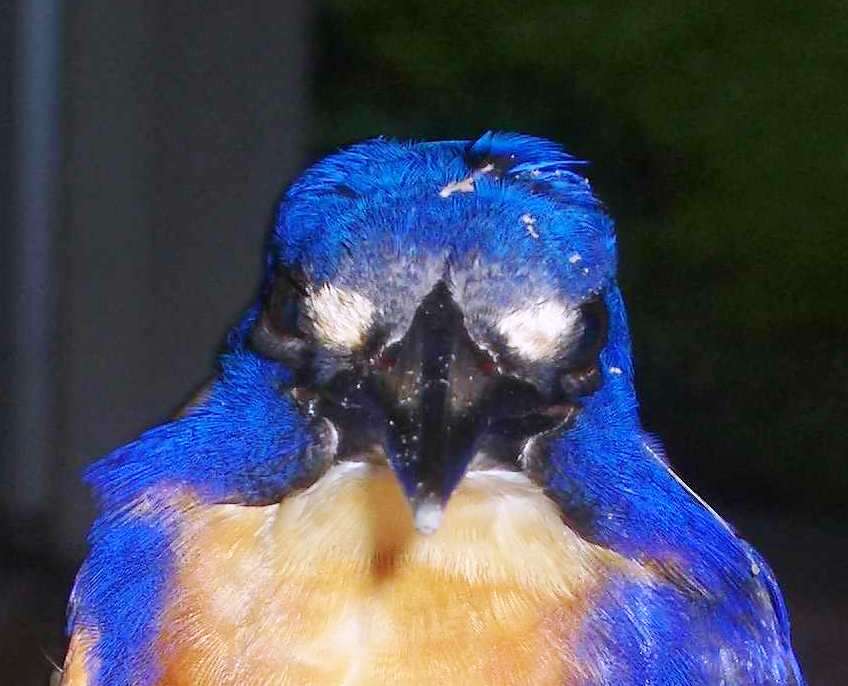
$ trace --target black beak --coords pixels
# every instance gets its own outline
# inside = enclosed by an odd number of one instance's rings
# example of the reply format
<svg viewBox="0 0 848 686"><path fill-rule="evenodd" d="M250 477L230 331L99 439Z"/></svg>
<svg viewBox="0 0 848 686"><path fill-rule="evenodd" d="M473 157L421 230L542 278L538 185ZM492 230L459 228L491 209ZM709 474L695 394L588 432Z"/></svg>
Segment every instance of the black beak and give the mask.
<svg viewBox="0 0 848 686"><path fill-rule="evenodd" d="M473 341L466 328L463 314L444 282L439 282L419 305L403 338L385 348L379 357L370 360L366 369L338 374L322 390L321 416L326 416L341 430L341 454L367 454L374 446L381 444L412 508L416 526L421 533L431 533L439 527L443 509L478 450L490 462L517 469L519 455L528 438L567 424L577 410L574 404L556 398L556 391L543 393L533 382L499 372L493 359Z"/></svg>
<svg viewBox="0 0 848 686"><path fill-rule="evenodd" d="M484 354L472 341L465 327L463 315L444 283L440 281L421 303L405 336L390 349L391 367L376 377L387 421L386 447L391 464L406 492L413 510L417 528L423 533L430 533L438 527L442 510L451 493L463 476L474 451L475 441L488 424L488 413L481 411L480 403L491 380L481 370Z"/></svg>

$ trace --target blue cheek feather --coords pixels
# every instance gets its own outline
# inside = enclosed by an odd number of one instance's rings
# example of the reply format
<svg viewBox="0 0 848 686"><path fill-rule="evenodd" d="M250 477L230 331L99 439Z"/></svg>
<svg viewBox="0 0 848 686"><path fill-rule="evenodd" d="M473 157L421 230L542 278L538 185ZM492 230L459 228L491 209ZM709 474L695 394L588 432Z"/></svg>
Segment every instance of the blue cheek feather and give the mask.
<svg viewBox="0 0 848 686"><path fill-rule="evenodd" d="M184 490L199 501L208 503L237 502L251 504L268 501L300 476L299 456L310 442L306 423L287 392L292 374L278 364L264 360L249 352L238 352L222 357L220 375L199 405L182 417L144 433L140 438L105 457L89 469L85 477L106 510L119 508L152 488L163 490Z"/></svg>
<svg viewBox="0 0 848 686"><path fill-rule="evenodd" d="M531 277L574 304L602 296L608 316L607 342L600 354L601 389L580 399L581 408L572 426L550 439L543 487L562 512L563 521L583 538L633 561L646 571L646 578L610 577L581 621L579 653L594 686L752 684L803 685L789 641L789 625L780 592L766 562L675 477L639 421L626 311L615 281L616 252L614 226L580 172L584 165L551 142L523 135L487 133L475 142L406 143L379 139L352 146L310 168L284 195L270 235L260 298L231 332L219 374L205 398L184 416L155 428L94 464L85 477L99 498L100 514L90 533L90 554L76 582L69 627L89 631L96 639L90 662L92 686L147 686L156 682L160 670L153 648L174 567L172 545L181 523L180 498L197 508L216 503L259 504L278 501L308 472L305 456L314 440L308 422L288 392L295 377L285 366L252 353L248 340L274 279L281 269L306 275L313 284L326 283L343 272L349 283L386 290L398 286L382 281L398 261L423 262L437 254L447 264L466 264L476 256L507 274L507 293L524 288Z"/></svg>
<svg viewBox="0 0 848 686"><path fill-rule="evenodd" d="M101 512L89 535L90 552L75 585L70 625L99 637L91 664L95 671L92 683L114 686L155 684L158 662L152 651L173 568L172 542L179 531L181 510L174 502L187 497L195 506L222 502L260 503L278 499L302 474L301 454L309 442L308 428L285 391L292 377L285 369L243 351L222 357L220 374L205 399L185 416L146 432L138 439L103 458L89 469L85 477L99 498Z"/></svg>

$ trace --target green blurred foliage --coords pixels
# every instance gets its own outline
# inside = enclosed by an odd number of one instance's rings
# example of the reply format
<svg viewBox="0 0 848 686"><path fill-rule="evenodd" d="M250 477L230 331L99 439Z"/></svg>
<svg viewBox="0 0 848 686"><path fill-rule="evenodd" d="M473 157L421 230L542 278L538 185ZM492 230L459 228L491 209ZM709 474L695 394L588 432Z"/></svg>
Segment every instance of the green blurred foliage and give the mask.
<svg viewBox="0 0 848 686"><path fill-rule="evenodd" d="M664 438L672 462L698 488L728 502L802 508L817 515L834 513L848 501L848 359L846 355L848 274L848 3L822 0L807 3L727 2L421 2L334 1L324 4L319 24L313 143L316 156L345 143L377 135L431 139L473 137L487 129L517 130L553 138L592 163L588 176L618 222L623 287L631 310L640 393L646 425Z"/></svg>

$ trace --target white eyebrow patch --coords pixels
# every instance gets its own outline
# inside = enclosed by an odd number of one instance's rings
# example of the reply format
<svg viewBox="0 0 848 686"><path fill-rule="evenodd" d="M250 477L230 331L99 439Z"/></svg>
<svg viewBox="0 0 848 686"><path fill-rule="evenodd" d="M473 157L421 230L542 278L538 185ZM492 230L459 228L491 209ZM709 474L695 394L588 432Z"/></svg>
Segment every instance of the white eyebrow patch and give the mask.
<svg viewBox="0 0 848 686"><path fill-rule="evenodd" d="M369 300L357 292L345 290L328 283L317 289L310 289L304 303L306 314L311 323L314 335L331 348L342 351L349 351L362 342L373 320L374 306Z"/></svg>
<svg viewBox="0 0 848 686"><path fill-rule="evenodd" d="M562 349L564 340L572 337L577 331L580 320L579 310L553 300L546 300L510 313L498 323L497 330L506 340L507 344L523 357L531 361L538 361L552 358Z"/></svg>

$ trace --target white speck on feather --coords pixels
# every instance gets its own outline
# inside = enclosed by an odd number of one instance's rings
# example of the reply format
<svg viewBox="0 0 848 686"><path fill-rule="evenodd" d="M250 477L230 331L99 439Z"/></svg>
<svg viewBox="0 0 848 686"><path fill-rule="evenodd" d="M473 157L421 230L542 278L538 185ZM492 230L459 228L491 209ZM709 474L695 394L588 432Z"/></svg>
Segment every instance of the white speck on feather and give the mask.
<svg viewBox="0 0 848 686"><path fill-rule="evenodd" d="M536 222L535 217L528 213L526 213L521 215L520 219L525 226L529 235L534 239L538 239L539 235L538 231L535 226Z"/></svg>
<svg viewBox="0 0 848 686"><path fill-rule="evenodd" d="M623 373L621 368L616 366L611 366L607 369L611 374L620 375Z"/></svg>
<svg viewBox="0 0 848 686"><path fill-rule="evenodd" d="M470 176L465 179L447 184L439 192L440 197L444 198L448 198L454 193L458 192L467 193L474 192L474 176Z"/></svg>
<svg viewBox="0 0 848 686"><path fill-rule="evenodd" d="M439 196L443 198L449 198L452 194L457 192L466 193L470 193L475 191L475 182L477 178L494 170L494 164L490 163L475 171L471 175L461 180L448 183L439 191Z"/></svg>
<svg viewBox="0 0 848 686"><path fill-rule="evenodd" d="M569 263L574 264L582 260L582 256L579 253L575 252L570 255L568 259Z"/></svg>

